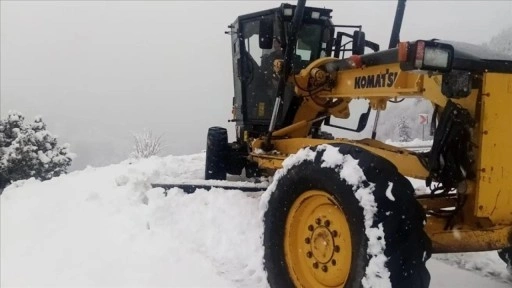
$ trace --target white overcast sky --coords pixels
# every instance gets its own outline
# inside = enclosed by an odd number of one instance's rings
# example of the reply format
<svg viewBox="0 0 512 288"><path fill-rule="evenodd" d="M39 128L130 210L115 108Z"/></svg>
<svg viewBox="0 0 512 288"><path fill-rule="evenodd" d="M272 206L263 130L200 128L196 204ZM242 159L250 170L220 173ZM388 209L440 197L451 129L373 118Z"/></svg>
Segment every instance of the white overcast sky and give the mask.
<svg viewBox="0 0 512 288"><path fill-rule="evenodd" d="M231 117L232 79L230 37L224 34L228 25L239 15L279 6L281 1L2 1L0 3L0 101L2 118L10 109L20 111L32 122L34 115L42 115L51 131L59 136L62 142L69 142L78 155L73 168L81 168L88 164L96 166L116 162L126 158L132 147L131 133L150 127L156 134L163 134L167 147L163 154L179 155L199 152L204 149L207 127L218 125L229 127L231 136L234 126L226 121ZM478 44L485 42L503 29L512 25L512 1L414 1L408 0L401 35L402 40L438 38L462 41ZM308 6L333 8L333 21L337 24L362 24L368 38L387 48L396 5L396 1L307 1Z"/></svg>

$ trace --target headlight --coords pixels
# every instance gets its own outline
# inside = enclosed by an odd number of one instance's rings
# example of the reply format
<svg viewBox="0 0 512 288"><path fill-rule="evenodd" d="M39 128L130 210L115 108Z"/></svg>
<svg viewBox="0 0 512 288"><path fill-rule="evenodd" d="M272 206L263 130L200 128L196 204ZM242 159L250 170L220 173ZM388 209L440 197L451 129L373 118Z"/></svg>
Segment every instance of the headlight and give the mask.
<svg viewBox="0 0 512 288"><path fill-rule="evenodd" d="M423 65L427 66L436 67L448 68L449 63L450 55L449 51L433 47L426 47L424 52Z"/></svg>
<svg viewBox="0 0 512 288"><path fill-rule="evenodd" d="M453 46L447 44L431 41L426 41L421 40L414 42L403 42L399 44L399 49L398 54L401 68L403 71L418 70L439 72L443 73L451 71L454 51Z"/></svg>

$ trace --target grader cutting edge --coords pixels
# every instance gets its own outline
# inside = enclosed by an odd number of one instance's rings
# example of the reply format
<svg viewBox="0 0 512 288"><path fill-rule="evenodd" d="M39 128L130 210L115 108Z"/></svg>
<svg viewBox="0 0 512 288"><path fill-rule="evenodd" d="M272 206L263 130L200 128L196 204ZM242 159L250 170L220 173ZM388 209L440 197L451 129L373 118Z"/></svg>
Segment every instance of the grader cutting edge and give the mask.
<svg viewBox="0 0 512 288"><path fill-rule="evenodd" d="M284 4L277 8L240 16L230 26L234 78L233 119L236 129L236 140L228 144L226 129L213 126L208 133L205 178L210 181L225 180L227 174L239 175L244 171L249 177L261 175L273 176L273 180L264 197L268 207L264 215L264 263L270 285L276 287L428 287L431 280L425 264L431 253L500 250L500 255L510 266L512 239L512 138L510 132L512 97L512 59L468 44L437 40L397 41L406 1L399 1L389 50L379 51L379 45L367 40L359 25L334 25L331 21L331 10L304 6L306 1L299 1L296 6ZM322 125L359 132L366 128L371 110L382 111L393 99L416 97L432 102L435 127L432 150L427 153L415 153L371 139L355 140L333 137L321 131ZM423 179L431 189L431 194L417 195L407 177Z"/></svg>

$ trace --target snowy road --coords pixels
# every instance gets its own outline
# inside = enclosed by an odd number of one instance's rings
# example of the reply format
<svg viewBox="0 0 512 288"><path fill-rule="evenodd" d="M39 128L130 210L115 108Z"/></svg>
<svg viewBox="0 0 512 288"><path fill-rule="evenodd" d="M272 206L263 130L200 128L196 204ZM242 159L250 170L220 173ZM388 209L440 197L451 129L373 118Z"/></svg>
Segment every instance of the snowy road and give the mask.
<svg viewBox="0 0 512 288"><path fill-rule="evenodd" d="M120 164L101 168L90 168L42 183L35 181L19 182L5 190L0 199L0 226L1 230L0 257L0 287L50 286L55 287L123 287L127 286L148 287L152 286L181 287L267 287L261 261L263 252L260 237L263 229L260 219L259 197L249 197L241 192L216 189L209 192L202 190L188 196L175 188L164 197L161 189L151 189L149 183L172 179L201 179L203 171L204 154L177 157L155 158L131 164L127 161ZM428 264L432 276L431 287L511 287L512 283L504 265L493 252L463 255L437 255Z"/></svg>
<svg viewBox="0 0 512 288"><path fill-rule="evenodd" d="M500 288L511 287L510 283L508 284L478 275L472 272L455 268L452 266L434 259L430 259L427 266L431 274L431 288L445 288L486 287Z"/></svg>

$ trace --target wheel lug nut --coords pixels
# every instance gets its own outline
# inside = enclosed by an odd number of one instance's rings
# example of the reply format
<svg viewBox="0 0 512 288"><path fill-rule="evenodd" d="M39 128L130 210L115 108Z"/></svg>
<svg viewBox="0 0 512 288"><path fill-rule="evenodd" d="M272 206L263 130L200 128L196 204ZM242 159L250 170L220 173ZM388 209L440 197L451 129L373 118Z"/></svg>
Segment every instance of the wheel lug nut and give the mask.
<svg viewBox="0 0 512 288"><path fill-rule="evenodd" d="M314 269L318 269L319 265L316 261L315 263L314 261L313 266Z"/></svg>
<svg viewBox="0 0 512 288"><path fill-rule="evenodd" d="M328 227L330 226L330 221L329 220L325 220L324 224L327 228Z"/></svg>
<svg viewBox="0 0 512 288"><path fill-rule="evenodd" d="M316 224L319 225L321 224L321 219L319 218L318 217L315 221Z"/></svg>
<svg viewBox="0 0 512 288"><path fill-rule="evenodd" d="M339 236L338 235L338 232L335 230L332 231L332 236L335 237Z"/></svg>
<svg viewBox="0 0 512 288"><path fill-rule="evenodd" d="M313 256L311 251L309 251L306 253L306 257L308 258L312 258L312 256Z"/></svg>
<svg viewBox="0 0 512 288"><path fill-rule="evenodd" d="M309 237L307 237L306 239L305 237L305 242L306 244L310 244L311 241Z"/></svg>
<svg viewBox="0 0 512 288"><path fill-rule="evenodd" d="M308 228L309 231L313 231L314 229L313 225L309 225Z"/></svg>
<svg viewBox="0 0 512 288"><path fill-rule="evenodd" d="M338 253L340 252L340 248L339 245L335 245L334 250L337 254Z"/></svg>
<svg viewBox="0 0 512 288"><path fill-rule="evenodd" d="M328 267L325 265L323 265L321 269L322 269L323 272L327 272L328 271Z"/></svg>
<svg viewBox="0 0 512 288"><path fill-rule="evenodd" d="M333 258L331 262L333 266L336 266L336 260L334 259Z"/></svg>

